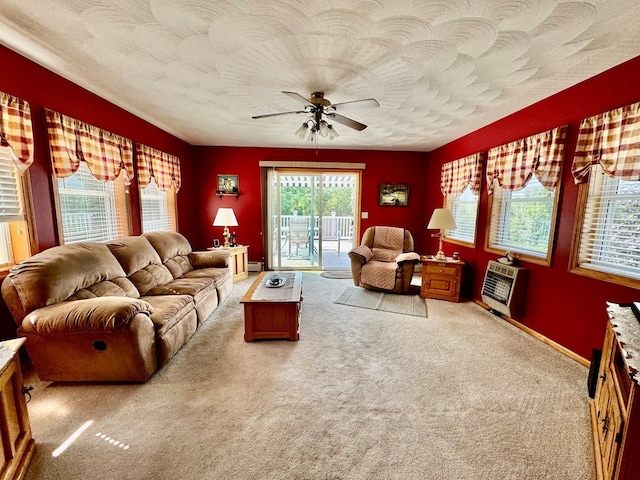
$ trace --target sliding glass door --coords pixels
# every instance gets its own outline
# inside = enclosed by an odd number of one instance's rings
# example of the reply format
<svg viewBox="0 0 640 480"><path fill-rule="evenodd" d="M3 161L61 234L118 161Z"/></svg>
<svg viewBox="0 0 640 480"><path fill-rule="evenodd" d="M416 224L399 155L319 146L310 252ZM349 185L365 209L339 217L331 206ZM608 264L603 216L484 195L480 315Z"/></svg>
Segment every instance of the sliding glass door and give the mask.
<svg viewBox="0 0 640 480"><path fill-rule="evenodd" d="M275 270L298 269L350 269L348 251L353 247L355 220L359 215L359 205L357 201L357 194L359 186L359 172L294 170L274 169L269 171L267 176L268 192L268 252L270 252L267 267Z"/></svg>

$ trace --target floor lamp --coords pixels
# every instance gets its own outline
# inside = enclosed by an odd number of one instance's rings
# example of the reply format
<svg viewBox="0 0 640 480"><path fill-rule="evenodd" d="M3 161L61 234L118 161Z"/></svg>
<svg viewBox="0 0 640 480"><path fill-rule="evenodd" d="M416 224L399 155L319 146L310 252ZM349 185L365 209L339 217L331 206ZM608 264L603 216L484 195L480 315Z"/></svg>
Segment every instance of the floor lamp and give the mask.
<svg viewBox="0 0 640 480"><path fill-rule="evenodd" d="M443 251L443 240L444 230L449 230L456 229L457 227L456 223L451 210L447 208L438 208L434 210L430 220L426 228L429 229L436 229L441 231L437 234L432 234L432 236L439 236L439 246L438 251L434 258L437 260L446 260L446 257Z"/></svg>

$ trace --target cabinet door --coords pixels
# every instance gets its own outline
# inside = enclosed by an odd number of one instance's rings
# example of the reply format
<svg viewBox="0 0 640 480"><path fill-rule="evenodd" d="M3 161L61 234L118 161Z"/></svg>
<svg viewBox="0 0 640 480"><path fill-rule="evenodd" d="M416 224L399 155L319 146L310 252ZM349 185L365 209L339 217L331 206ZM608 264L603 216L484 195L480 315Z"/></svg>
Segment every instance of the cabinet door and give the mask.
<svg viewBox="0 0 640 480"><path fill-rule="evenodd" d="M0 470L0 480L21 478L25 472L28 461L33 453L33 444L25 400L22 391L22 377L16 356L7 367L0 377L0 424L1 444L0 459L1 463Z"/></svg>
<svg viewBox="0 0 640 480"><path fill-rule="evenodd" d="M603 386L603 405L604 409L600 413L599 419L600 437L604 478L613 478L615 471L618 454L623 427L623 419L613 379L612 372L609 370Z"/></svg>

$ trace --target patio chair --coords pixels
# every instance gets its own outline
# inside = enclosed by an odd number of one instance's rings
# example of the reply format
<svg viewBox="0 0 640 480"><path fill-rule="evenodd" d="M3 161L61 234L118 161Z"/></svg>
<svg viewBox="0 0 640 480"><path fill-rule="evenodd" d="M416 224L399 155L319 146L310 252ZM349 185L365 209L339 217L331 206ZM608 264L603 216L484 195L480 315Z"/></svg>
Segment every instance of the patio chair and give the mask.
<svg viewBox="0 0 640 480"><path fill-rule="evenodd" d="M296 248L295 255L299 255L299 248L301 244L308 248L310 243L309 234L309 220L305 218L297 218L293 217L290 221L289 226L289 256L291 256L291 248L294 244Z"/></svg>

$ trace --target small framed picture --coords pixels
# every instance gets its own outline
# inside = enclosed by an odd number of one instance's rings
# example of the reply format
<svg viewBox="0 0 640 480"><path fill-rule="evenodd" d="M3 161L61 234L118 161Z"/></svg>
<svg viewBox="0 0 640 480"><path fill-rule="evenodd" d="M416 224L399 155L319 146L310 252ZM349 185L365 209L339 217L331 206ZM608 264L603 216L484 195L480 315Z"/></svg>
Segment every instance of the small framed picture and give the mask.
<svg viewBox="0 0 640 480"><path fill-rule="evenodd" d="M379 205L384 206L408 206L409 190L409 184L379 184Z"/></svg>
<svg viewBox="0 0 640 480"><path fill-rule="evenodd" d="M223 194L227 193L231 194L234 193L238 193L239 189L239 182L238 175L217 175L218 183L216 193Z"/></svg>
<svg viewBox="0 0 640 480"><path fill-rule="evenodd" d="M219 239L214 239L213 242L213 247L218 248L220 246L220 242Z"/></svg>

